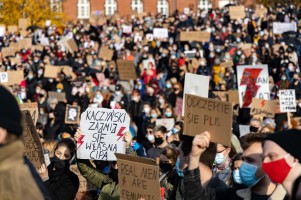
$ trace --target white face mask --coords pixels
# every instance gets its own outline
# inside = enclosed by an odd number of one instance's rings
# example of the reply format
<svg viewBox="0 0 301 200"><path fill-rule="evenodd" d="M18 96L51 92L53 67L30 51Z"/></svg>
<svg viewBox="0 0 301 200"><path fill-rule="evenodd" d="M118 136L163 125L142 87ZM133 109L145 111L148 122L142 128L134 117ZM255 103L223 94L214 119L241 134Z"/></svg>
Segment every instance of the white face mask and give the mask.
<svg viewBox="0 0 301 200"><path fill-rule="evenodd" d="M149 141L151 142L155 140L155 139L154 135L148 135L146 136Z"/></svg>

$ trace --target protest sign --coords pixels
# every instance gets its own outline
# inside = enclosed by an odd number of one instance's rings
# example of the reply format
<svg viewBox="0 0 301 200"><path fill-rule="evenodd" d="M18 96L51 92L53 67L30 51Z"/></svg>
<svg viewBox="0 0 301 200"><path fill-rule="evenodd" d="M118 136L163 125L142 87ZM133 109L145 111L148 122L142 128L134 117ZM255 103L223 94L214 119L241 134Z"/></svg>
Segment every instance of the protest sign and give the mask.
<svg viewBox="0 0 301 200"><path fill-rule="evenodd" d="M55 92L49 91L48 94L49 98L50 97L56 98L59 102L65 102L66 98L66 94L64 92L58 93L60 92Z"/></svg>
<svg viewBox="0 0 301 200"><path fill-rule="evenodd" d="M132 33L132 26L126 25L125 24L123 25L122 26L123 33L130 34Z"/></svg>
<svg viewBox="0 0 301 200"><path fill-rule="evenodd" d="M221 63L220 66L225 68L232 67L234 64L232 59L229 60Z"/></svg>
<svg viewBox="0 0 301 200"><path fill-rule="evenodd" d="M100 50L99 57L107 61L111 61L113 56L114 51L110 49L106 46L102 46Z"/></svg>
<svg viewBox="0 0 301 200"><path fill-rule="evenodd" d="M228 93L228 102L235 104L233 105L239 104L239 94L237 90L229 90Z"/></svg>
<svg viewBox="0 0 301 200"><path fill-rule="evenodd" d="M6 29L5 25L0 25L0 37L1 37L5 36L6 30Z"/></svg>
<svg viewBox="0 0 301 200"><path fill-rule="evenodd" d="M57 78L58 73L60 73L61 69L58 67L50 65L45 65L44 76L46 78Z"/></svg>
<svg viewBox="0 0 301 200"><path fill-rule="evenodd" d="M154 28L153 30L153 34L154 38L168 38L168 29L166 28Z"/></svg>
<svg viewBox="0 0 301 200"><path fill-rule="evenodd" d="M173 118L166 118L164 119L157 119L156 122L156 126L162 126L166 127L168 131L172 130L172 127L173 129L175 123L175 119Z"/></svg>
<svg viewBox="0 0 301 200"><path fill-rule="evenodd" d="M159 167L154 160L149 159L135 156L120 154L116 154L119 173L118 174L120 198L124 200L129 199L139 199L152 200L156 200L160 199L160 181L159 183L160 172Z"/></svg>
<svg viewBox="0 0 301 200"><path fill-rule="evenodd" d="M194 136L201 133L205 131L209 132L211 136L211 141L213 142L222 144L226 146L231 146L232 121L232 114L233 112L231 103L224 102L216 100L205 98L199 97L194 95L186 94L185 97L185 104L184 127L184 135Z"/></svg>
<svg viewBox="0 0 301 200"><path fill-rule="evenodd" d="M198 75L190 73L186 73L185 74L184 93L184 98L186 94L190 94L198 96L207 98L208 97L209 85L209 78L208 76ZM183 105L182 116L184 116L185 108L184 103L185 105L185 97L183 100Z"/></svg>
<svg viewBox="0 0 301 200"><path fill-rule="evenodd" d="M291 23L285 22L273 22L273 33L276 34L281 34L285 32L292 31L296 32L297 30L297 24L294 22L289 22Z"/></svg>
<svg viewBox="0 0 301 200"><path fill-rule="evenodd" d="M80 112L80 107L78 106L67 105L66 107L65 116L65 124L77 124L79 122Z"/></svg>
<svg viewBox="0 0 301 200"><path fill-rule="evenodd" d="M286 90L279 90L279 97L280 111L281 113L288 112L296 112L296 99L295 90L293 89L290 89Z"/></svg>
<svg viewBox="0 0 301 200"><path fill-rule="evenodd" d="M49 39L47 37L43 37L39 39L40 43L42 46L46 46L49 45Z"/></svg>
<svg viewBox="0 0 301 200"><path fill-rule="evenodd" d="M8 31L9 32L14 33L18 31L18 26L16 25L11 25L7 27Z"/></svg>
<svg viewBox="0 0 301 200"><path fill-rule="evenodd" d="M246 14L245 13L245 7L243 6L230 6L229 9L230 18L235 20L245 18Z"/></svg>
<svg viewBox="0 0 301 200"><path fill-rule="evenodd" d="M70 167L70 171L71 171L76 174L79 179L79 187L78 192L95 191L97 188L85 179L80 172L77 166L78 165L71 165Z"/></svg>
<svg viewBox="0 0 301 200"><path fill-rule="evenodd" d="M213 94L220 100L226 102L228 102L228 92L226 91L214 91Z"/></svg>
<svg viewBox="0 0 301 200"><path fill-rule="evenodd" d="M9 47L3 47L1 50L2 59L3 58L11 56L15 56L15 52L16 53L14 50L16 49Z"/></svg>
<svg viewBox="0 0 301 200"><path fill-rule="evenodd" d="M14 58L10 58L11 64L13 65L17 64L21 64L22 62L21 63L21 58L19 57L12 57Z"/></svg>
<svg viewBox="0 0 301 200"><path fill-rule="evenodd" d="M25 39L20 39L18 42L20 50L21 49L27 49L31 48L32 44L32 39L30 38L23 38Z"/></svg>
<svg viewBox="0 0 301 200"><path fill-rule="evenodd" d="M28 19L24 18L19 18L18 23L19 30L20 29L24 31L27 29L28 25Z"/></svg>
<svg viewBox="0 0 301 200"><path fill-rule="evenodd" d="M41 143L37 132L32 120L31 114L27 111L22 111L23 119L23 129L24 149L24 155L28 157L28 158L31 162L36 168L40 167L45 163L43 151Z"/></svg>
<svg viewBox="0 0 301 200"><path fill-rule="evenodd" d="M248 125L239 125L239 127L240 137L241 137L250 133L250 126Z"/></svg>
<svg viewBox="0 0 301 200"><path fill-rule="evenodd" d="M35 126L38 120L39 114L38 105L35 101L34 103L23 103L19 105L21 111L23 111L28 110L32 118L34 124Z"/></svg>
<svg viewBox="0 0 301 200"><path fill-rule="evenodd" d="M120 59L118 60L117 61L118 71L120 80L136 80L137 78L136 70L133 61L122 60Z"/></svg>
<svg viewBox="0 0 301 200"><path fill-rule="evenodd" d="M253 98L250 112L251 115L259 115L264 117L273 118L275 117L275 112L276 102L274 101L270 101L262 99Z"/></svg>
<svg viewBox="0 0 301 200"><path fill-rule="evenodd" d="M86 111L81 114L80 126L83 134L84 133L77 143L78 150L77 151L77 157L81 159L106 160L111 161L116 160L115 153L125 153L125 144L122 137L123 137L125 131L129 130L130 118L127 114L125 110L119 109L93 108L89 107Z"/></svg>
<svg viewBox="0 0 301 200"><path fill-rule="evenodd" d="M146 34L146 37L147 41L153 41L154 39L154 35L150 33Z"/></svg>
<svg viewBox="0 0 301 200"><path fill-rule="evenodd" d="M264 16L264 14L268 13L267 12L267 9L264 7L256 7L255 11L255 15L258 17L260 17L260 18Z"/></svg>
<svg viewBox="0 0 301 200"><path fill-rule="evenodd" d="M74 39L68 39L66 42L66 47L68 48L69 52L73 54L78 51L78 47Z"/></svg>
<svg viewBox="0 0 301 200"><path fill-rule="evenodd" d="M180 33L180 41L190 41L205 42L209 42L210 40L210 33L205 31L200 31L184 32L184 31Z"/></svg>
<svg viewBox="0 0 301 200"><path fill-rule="evenodd" d="M12 71L0 72L0 83L6 86L18 84L19 85L23 79L24 78L24 74L23 70L19 70L17 71Z"/></svg>
<svg viewBox="0 0 301 200"><path fill-rule="evenodd" d="M256 66L248 65L237 66L237 72L238 88L239 94L240 108L249 108L251 105L253 97L254 98L256 98L268 100L270 99L269 78L268 69L267 65L254 65Z"/></svg>
<svg viewBox="0 0 301 200"><path fill-rule="evenodd" d="M185 56L189 58L191 60L195 57L196 51L197 50L187 50L189 51L184 51Z"/></svg>

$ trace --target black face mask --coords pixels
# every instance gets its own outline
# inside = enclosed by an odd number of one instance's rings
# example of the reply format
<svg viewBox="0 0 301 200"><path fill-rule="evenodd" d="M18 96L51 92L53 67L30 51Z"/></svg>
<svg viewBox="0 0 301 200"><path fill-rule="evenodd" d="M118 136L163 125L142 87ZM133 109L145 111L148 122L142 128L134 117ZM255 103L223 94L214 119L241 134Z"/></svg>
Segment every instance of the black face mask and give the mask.
<svg viewBox="0 0 301 200"><path fill-rule="evenodd" d="M172 170L173 169L173 165L170 163L168 163L160 162L159 166L162 172L165 173Z"/></svg>
<svg viewBox="0 0 301 200"><path fill-rule="evenodd" d="M160 138L155 137L155 144L156 146L160 145L164 142L163 138L160 137Z"/></svg>
<svg viewBox="0 0 301 200"><path fill-rule="evenodd" d="M259 128L258 127L250 126L250 132L257 133Z"/></svg>
<svg viewBox="0 0 301 200"><path fill-rule="evenodd" d="M111 168L111 172L110 172L109 176L112 180L118 184L118 169Z"/></svg>
<svg viewBox="0 0 301 200"><path fill-rule="evenodd" d="M178 147L180 143L180 141L173 141L172 143L176 146Z"/></svg>
<svg viewBox="0 0 301 200"><path fill-rule="evenodd" d="M69 160L62 160L60 159L55 155L52 160L52 163L53 161L55 167L60 169L63 168L68 168L70 167Z"/></svg>

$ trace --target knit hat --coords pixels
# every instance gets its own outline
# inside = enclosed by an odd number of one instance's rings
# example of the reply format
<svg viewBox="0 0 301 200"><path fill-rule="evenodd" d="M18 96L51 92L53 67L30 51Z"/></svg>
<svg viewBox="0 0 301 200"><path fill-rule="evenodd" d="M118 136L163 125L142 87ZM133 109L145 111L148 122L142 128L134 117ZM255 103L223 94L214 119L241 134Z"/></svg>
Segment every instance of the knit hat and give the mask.
<svg viewBox="0 0 301 200"><path fill-rule="evenodd" d="M6 129L9 133L14 134L18 136L21 136L23 131L22 124L22 116L17 101L11 93L6 89L2 86L0 86L0 127Z"/></svg>
<svg viewBox="0 0 301 200"><path fill-rule="evenodd" d="M288 130L279 132L273 134L269 134L266 139L266 140L270 140L274 142L280 146L283 149L299 160L300 164L301 162L301 153L300 149L301 139L301 130L294 129L290 129L292 130Z"/></svg>

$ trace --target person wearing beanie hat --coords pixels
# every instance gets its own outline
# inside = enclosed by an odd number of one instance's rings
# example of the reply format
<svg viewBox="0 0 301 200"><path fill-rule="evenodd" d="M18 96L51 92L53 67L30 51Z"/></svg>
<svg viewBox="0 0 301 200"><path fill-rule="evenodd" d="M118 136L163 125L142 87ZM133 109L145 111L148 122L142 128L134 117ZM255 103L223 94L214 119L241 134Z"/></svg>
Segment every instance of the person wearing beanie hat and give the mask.
<svg viewBox="0 0 301 200"><path fill-rule="evenodd" d="M17 101L13 95L6 89L2 86L0 86L0 94L1 98L0 109L0 189L1 199L26 199L37 200L44 199L43 195L38 185L35 181L34 176L31 172L30 167L24 160L24 145L21 139L23 130L22 129L22 116Z"/></svg>
<svg viewBox="0 0 301 200"><path fill-rule="evenodd" d="M283 131L268 135L264 143L263 150L263 162L262 167L265 172L274 183L282 184L291 198L292 195L293 185L297 178L301 176L301 153L300 149L301 139L301 130L291 129L292 130Z"/></svg>

